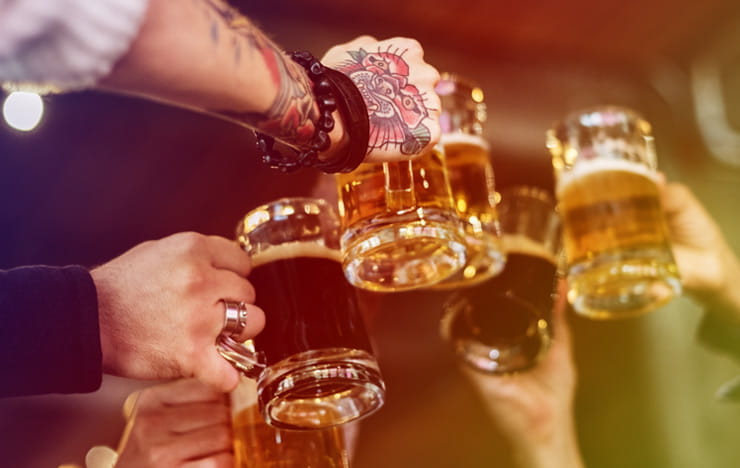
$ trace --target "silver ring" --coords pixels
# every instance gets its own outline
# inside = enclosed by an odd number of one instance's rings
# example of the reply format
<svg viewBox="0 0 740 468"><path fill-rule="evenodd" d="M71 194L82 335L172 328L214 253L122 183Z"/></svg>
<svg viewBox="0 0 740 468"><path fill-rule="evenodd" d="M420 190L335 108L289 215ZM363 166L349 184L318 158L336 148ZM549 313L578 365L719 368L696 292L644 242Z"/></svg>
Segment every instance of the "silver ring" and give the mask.
<svg viewBox="0 0 740 468"><path fill-rule="evenodd" d="M245 302L239 302L222 299L225 309L225 316L222 334L226 336L239 336L246 327L248 313Z"/></svg>

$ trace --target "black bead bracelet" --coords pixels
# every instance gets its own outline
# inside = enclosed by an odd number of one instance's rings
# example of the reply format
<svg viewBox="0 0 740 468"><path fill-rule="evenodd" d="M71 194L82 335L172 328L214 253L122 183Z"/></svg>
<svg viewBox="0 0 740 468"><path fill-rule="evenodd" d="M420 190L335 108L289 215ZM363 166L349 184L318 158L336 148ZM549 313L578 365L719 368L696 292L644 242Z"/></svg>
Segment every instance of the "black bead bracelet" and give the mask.
<svg viewBox="0 0 740 468"><path fill-rule="evenodd" d="M369 120L366 106L363 97L352 80L342 73L324 66L308 51L299 51L291 54L291 58L305 69L313 85L313 90L320 114L312 140L309 146L292 157L284 155L274 148L275 139L267 135L255 131L257 146L262 161L271 167L287 173L305 167L314 167L327 173L348 172L357 167L365 157L369 136ZM349 143L346 149L328 160L323 160L318 157L320 153L330 148L331 142L328 134L333 130L335 124L332 113L338 110L349 138Z"/></svg>

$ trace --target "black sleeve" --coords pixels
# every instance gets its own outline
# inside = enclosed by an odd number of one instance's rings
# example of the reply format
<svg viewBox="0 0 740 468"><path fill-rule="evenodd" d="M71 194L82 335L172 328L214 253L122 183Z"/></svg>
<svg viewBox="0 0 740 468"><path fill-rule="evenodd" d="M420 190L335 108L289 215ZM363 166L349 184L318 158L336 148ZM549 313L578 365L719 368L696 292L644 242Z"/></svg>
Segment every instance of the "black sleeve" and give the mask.
<svg viewBox="0 0 740 468"><path fill-rule="evenodd" d="M96 290L92 278L86 269L78 266L58 267L34 266L14 269L0 272L0 397L53 393L74 393L95 391L100 387L102 376L102 357L100 343Z"/></svg>

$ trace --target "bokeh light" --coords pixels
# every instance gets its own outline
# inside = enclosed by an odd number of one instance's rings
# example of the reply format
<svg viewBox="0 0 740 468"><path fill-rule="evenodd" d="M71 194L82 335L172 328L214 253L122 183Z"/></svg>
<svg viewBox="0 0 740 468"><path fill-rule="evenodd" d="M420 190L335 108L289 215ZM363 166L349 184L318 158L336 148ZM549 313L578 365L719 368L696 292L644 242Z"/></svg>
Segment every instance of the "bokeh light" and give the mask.
<svg viewBox="0 0 740 468"><path fill-rule="evenodd" d="M12 92L6 98L3 105L3 116L8 125L13 128L20 131L30 131L36 128L42 118L44 111L44 106L43 101L38 94L29 92Z"/></svg>

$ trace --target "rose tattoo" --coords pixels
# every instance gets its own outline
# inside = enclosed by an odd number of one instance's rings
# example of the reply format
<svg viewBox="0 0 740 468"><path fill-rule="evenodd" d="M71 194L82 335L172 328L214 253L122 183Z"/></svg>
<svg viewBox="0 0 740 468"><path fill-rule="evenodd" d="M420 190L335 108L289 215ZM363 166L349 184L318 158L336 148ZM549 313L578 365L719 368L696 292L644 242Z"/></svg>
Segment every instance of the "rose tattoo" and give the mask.
<svg viewBox="0 0 740 468"><path fill-rule="evenodd" d="M350 77L361 92L366 104L369 116L370 132L368 152L376 148L386 150L396 148L403 154L416 154L430 142L430 130L422 123L429 115L422 95L416 87L408 83L409 68L402 56L404 52L391 52L389 47L386 51L368 52L361 48L355 51L347 51L351 58L342 63L337 69Z"/></svg>

